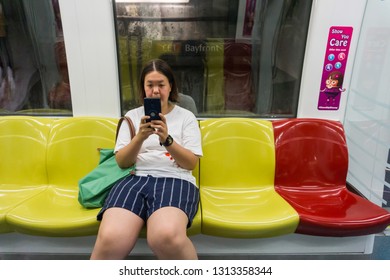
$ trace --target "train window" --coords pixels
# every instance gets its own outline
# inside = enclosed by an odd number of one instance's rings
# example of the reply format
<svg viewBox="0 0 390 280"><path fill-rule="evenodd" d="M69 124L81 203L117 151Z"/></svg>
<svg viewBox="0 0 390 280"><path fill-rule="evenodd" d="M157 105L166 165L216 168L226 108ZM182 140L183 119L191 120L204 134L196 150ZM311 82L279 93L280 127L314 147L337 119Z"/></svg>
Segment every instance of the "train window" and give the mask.
<svg viewBox="0 0 390 280"><path fill-rule="evenodd" d="M30 1L18 0L6 1L0 0L0 7L0 114L57 115L72 115L72 110L69 80L67 65L58 0L44 0Z"/></svg>
<svg viewBox="0 0 390 280"><path fill-rule="evenodd" d="M183 98L182 105L195 104L197 117L230 116L265 117L296 117L303 60L312 1L292 0L263 1L249 0L147 1L137 1L115 1L114 6L121 91L122 113L138 105L137 86L138 76L144 63L153 58L162 58L172 66L178 80L179 88Z"/></svg>

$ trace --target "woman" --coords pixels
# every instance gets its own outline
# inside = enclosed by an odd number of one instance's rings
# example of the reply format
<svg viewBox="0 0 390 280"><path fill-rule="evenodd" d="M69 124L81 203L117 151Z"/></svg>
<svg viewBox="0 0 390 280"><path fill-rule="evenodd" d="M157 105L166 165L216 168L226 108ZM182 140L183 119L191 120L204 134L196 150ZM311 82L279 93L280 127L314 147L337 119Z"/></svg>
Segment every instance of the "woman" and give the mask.
<svg viewBox="0 0 390 280"><path fill-rule="evenodd" d="M91 259L123 259L131 252L144 225L147 225L147 243L158 259L197 259L197 253L191 241L187 236L186 230L191 224L193 218L196 213L199 200L199 192L192 172L202 154L200 132L196 118L193 113L176 105L178 97L178 91L173 73L167 62L157 59L149 62L142 71L139 85L141 98L160 98L161 104L160 120L147 121L150 117L145 115L143 105L126 113L133 121L137 133L131 141L128 125L125 121L120 129L115 149L117 162L120 167L124 168L136 165L135 175L130 175L115 184L98 216L101 223Z"/></svg>

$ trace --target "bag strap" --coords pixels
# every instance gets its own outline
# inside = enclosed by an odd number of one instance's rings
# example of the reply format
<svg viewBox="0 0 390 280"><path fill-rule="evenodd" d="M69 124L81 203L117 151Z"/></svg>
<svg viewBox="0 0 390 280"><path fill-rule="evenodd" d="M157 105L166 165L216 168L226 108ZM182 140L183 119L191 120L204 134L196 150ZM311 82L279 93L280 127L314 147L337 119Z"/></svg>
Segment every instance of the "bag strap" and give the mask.
<svg viewBox="0 0 390 280"><path fill-rule="evenodd" d="M128 124L130 130L130 134L131 140L135 135L135 129L134 125L132 121L128 116L124 116L119 119L116 132L116 138L114 139L118 139L117 138L119 131L121 125L124 120L126 120Z"/></svg>

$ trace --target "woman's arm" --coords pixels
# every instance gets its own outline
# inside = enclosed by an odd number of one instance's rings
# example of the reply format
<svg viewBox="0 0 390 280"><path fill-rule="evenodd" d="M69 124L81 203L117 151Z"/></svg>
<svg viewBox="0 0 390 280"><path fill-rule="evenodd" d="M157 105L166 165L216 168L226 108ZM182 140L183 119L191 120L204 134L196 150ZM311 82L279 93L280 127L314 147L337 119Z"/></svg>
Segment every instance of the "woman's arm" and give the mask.
<svg viewBox="0 0 390 280"><path fill-rule="evenodd" d="M183 147L176 142L174 140L173 143L169 146L165 147L166 149L175 160L178 165L182 168L189 170L193 170L198 162L199 157L193 153L193 152Z"/></svg>
<svg viewBox="0 0 390 280"><path fill-rule="evenodd" d="M199 157L190 150L182 146L177 142L173 138L173 143L170 145L165 147L166 149L175 160L178 165L182 168L189 170L193 170L198 162ZM160 114L161 121L152 121L151 125L154 130L155 128L155 132L159 137L160 143L164 143L169 136L168 129L165 116L162 114Z"/></svg>

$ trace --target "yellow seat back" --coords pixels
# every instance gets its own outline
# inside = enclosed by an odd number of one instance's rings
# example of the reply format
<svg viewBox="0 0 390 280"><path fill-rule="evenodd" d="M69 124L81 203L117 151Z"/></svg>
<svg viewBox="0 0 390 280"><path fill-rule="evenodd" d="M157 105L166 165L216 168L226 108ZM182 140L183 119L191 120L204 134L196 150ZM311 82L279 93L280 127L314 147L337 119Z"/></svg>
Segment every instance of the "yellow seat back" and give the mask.
<svg viewBox="0 0 390 280"><path fill-rule="evenodd" d="M227 118L220 119L212 119L201 121L202 141L204 155L200 162L200 178L202 186L217 188L243 188L248 189L253 188L258 189L264 187L273 187L275 165L274 146L272 124L268 121L255 119Z"/></svg>
<svg viewBox="0 0 390 280"><path fill-rule="evenodd" d="M1 184L14 185L32 185L47 184L46 167L46 146L51 124L54 120L43 118L26 117L16 116L0 117L0 172Z"/></svg>
<svg viewBox="0 0 390 280"><path fill-rule="evenodd" d="M54 123L50 137L47 152L47 164L49 184L74 189L78 189L78 181L96 166L99 161L99 155L98 148L113 148L115 144L115 135L118 119L112 118L82 117L76 117L58 120Z"/></svg>

